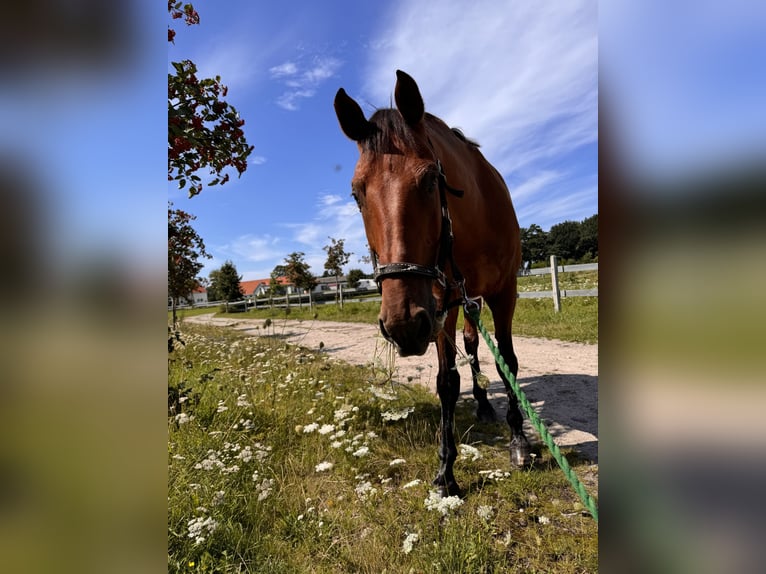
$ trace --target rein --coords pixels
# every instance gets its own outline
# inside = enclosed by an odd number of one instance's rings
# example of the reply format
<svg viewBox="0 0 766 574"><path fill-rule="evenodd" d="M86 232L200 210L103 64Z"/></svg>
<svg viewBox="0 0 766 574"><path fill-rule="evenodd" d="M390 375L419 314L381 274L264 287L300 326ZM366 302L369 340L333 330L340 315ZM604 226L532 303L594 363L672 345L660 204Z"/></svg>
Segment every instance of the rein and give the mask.
<svg viewBox="0 0 766 574"><path fill-rule="evenodd" d="M464 197L464 191L451 187L447 182L441 161L437 160L436 164L439 172L438 181L442 222L439 253L436 265L432 267L412 263L400 262L395 262L382 265L378 264L377 254L371 250L374 278L380 292L382 280L391 276L408 275L418 275L438 281L445 291L441 310L437 314L442 322L449 309L468 300L465 290L464 279L455 263L452 252L454 237L447 202L447 192L459 198ZM451 291L456 287L460 290L461 298L450 302ZM449 281L444 271L448 262L452 270L453 281Z"/></svg>

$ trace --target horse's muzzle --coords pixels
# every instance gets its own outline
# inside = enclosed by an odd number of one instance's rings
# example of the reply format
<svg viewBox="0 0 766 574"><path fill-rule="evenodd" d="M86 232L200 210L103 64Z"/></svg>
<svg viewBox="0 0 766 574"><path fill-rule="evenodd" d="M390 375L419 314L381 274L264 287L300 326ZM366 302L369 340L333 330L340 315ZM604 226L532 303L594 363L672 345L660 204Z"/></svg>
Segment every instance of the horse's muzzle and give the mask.
<svg viewBox="0 0 766 574"><path fill-rule="evenodd" d="M400 356L424 355L433 337L434 322L428 312L424 308L406 320L399 320L386 322L381 318L379 322L381 333L385 339L395 345Z"/></svg>

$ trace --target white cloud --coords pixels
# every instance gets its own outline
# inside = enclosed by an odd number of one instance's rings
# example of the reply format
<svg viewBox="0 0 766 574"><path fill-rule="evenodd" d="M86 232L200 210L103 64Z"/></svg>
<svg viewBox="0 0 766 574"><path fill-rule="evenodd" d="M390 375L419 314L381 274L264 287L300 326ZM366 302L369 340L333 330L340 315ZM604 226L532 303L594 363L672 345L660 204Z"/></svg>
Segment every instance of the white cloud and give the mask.
<svg viewBox="0 0 766 574"><path fill-rule="evenodd" d="M270 68L269 71L273 78L278 78L286 76L291 76L297 73L298 69L296 64L288 61L280 65Z"/></svg>
<svg viewBox="0 0 766 574"><path fill-rule="evenodd" d="M199 72L199 76L213 78L219 75L223 84L229 88L235 90L243 88L251 84L255 78L255 72L258 68L254 63L252 55L252 47L247 40L228 38L215 43L199 53L195 60Z"/></svg>
<svg viewBox="0 0 766 574"><path fill-rule="evenodd" d="M272 79L282 81L288 89L277 98L276 104L287 110L292 111L299 109L300 100L310 98L314 96L319 85L328 79L334 76L343 63L334 57L315 56L309 65L288 61L269 69Z"/></svg>
<svg viewBox="0 0 766 574"><path fill-rule="evenodd" d="M319 197L317 203L317 213L313 220L303 223L288 223L283 225L292 231L292 239L297 245L296 249L304 252L314 274L319 275L323 272L326 254L322 247L330 243L329 238L343 239L345 251L353 253L346 268L366 268L370 267L359 263L359 258L368 254L367 242L362 220L355 202L334 194L324 194Z"/></svg>
<svg viewBox="0 0 766 574"><path fill-rule="evenodd" d="M235 258L239 261L252 262L257 263L271 260L272 258L283 256L279 238L269 235L258 236L251 234L246 234L236 238L230 243L220 246L215 249L216 253L231 258Z"/></svg>
<svg viewBox="0 0 766 574"><path fill-rule="evenodd" d="M437 115L450 125L462 128L467 136L479 142L486 157L510 180L522 180L526 182L517 192L529 201L536 197L541 201L550 200L551 184L562 185L571 170L558 168L564 157L583 146L596 143L598 136L598 17L596 0L588 0L497 3L487 0L468 3L457 0L435 3L424 0L409 0L400 3L370 45L371 51L362 91L364 99L378 105L389 105L395 82L395 69L403 69L418 82L428 111ZM592 212L596 211L596 189L589 200Z"/></svg>

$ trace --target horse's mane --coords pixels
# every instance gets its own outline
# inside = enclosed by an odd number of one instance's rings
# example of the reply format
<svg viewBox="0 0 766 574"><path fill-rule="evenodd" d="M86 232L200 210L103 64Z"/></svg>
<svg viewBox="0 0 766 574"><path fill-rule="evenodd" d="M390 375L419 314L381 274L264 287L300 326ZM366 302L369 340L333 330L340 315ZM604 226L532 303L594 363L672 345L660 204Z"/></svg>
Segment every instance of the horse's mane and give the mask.
<svg viewBox="0 0 766 574"><path fill-rule="evenodd" d="M419 146L412 131L398 110L390 108L381 108L374 112L369 121L375 125L376 129L361 143L366 150L375 153L392 153L396 150L410 149ZM480 144L467 138L459 128L451 128L451 132L462 142L472 147L478 148ZM438 118L426 112L426 117L444 123Z"/></svg>

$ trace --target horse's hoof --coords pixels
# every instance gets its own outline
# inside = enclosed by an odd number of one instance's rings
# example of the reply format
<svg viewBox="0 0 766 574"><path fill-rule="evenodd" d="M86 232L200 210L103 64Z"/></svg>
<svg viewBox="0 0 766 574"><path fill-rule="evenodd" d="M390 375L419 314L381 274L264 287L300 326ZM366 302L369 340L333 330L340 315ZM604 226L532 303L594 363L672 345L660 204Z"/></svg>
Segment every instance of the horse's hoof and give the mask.
<svg viewBox="0 0 766 574"><path fill-rule="evenodd" d="M493 423L498 421L496 413L493 407L487 402L486 406L479 406L476 413L477 418L480 422L487 423Z"/></svg>
<svg viewBox="0 0 766 574"><path fill-rule="evenodd" d="M510 443L510 458L511 466L518 468L526 466L530 464L531 460L530 454L531 450L528 440L522 435L513 437Z"/></svg>
<svg viewBox="0 0 766 574"><path fill-rule="evenodd" d="M462 493L458 484L454 480L450 481L445 485L443 477L437 477L432 484L437 487L441 498L445 498L451 496L456 496L460 497Z"/></svg>

